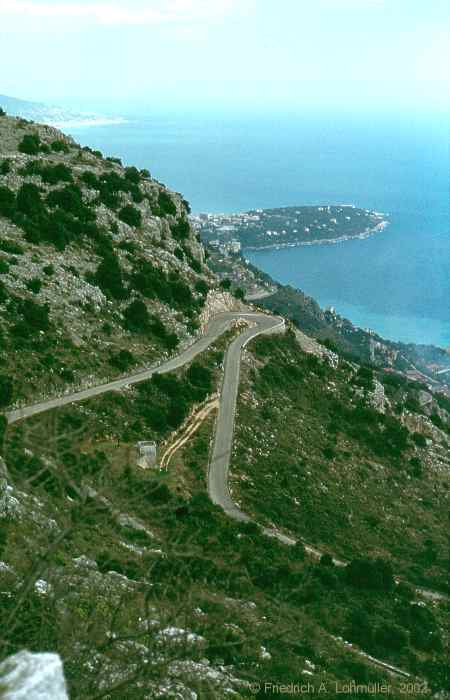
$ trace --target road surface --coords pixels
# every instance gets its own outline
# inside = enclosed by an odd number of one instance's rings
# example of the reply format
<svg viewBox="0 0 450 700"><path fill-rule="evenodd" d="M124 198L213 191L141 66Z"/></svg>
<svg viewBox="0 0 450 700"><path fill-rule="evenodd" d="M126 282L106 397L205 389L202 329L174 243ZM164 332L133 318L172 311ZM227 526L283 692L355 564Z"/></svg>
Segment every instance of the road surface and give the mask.
<svg viewBox="0 0 450 700"><path fill-rule="evenodd" d="M250 517L238 508L231 498L228 483L229 464L231 456L240 371L241 353L246 344L257 335L284 331L284 319L261 314L254 314L250 320L255 322L255 326L243 331L230 345L226 354L222 389L220 393L219 408L212 454L208 475L208 492L213 503L222 507L229 516L242 521L249 521Z"/></svg>
<svg viewBox="0 0 450 700"><path fill-rule="evenodd" d="M205 331L201 337L178 355L157 366L148 368L122 378L59 397L50 399L5 413L7 419L10 424L31 416L72 403L82 401L105 393L123 388L150 379L155 373L165 373L173 371L192 361L197 355L203 352L221 335L229 328L233 320L243 319L253 322L263 329L276 322L281 324L281 319L274 320L274 317L260 313L225 312L216 316L209 322Z"/></svg>

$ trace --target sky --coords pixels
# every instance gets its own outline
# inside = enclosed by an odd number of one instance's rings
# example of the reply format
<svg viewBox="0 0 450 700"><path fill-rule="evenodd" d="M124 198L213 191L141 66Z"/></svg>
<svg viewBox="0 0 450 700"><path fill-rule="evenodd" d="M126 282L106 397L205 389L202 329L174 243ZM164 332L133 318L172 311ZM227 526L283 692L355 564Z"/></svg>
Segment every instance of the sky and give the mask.
<svg viewBox="0 0 450 700"><path fill-rule="evenodd" d="M72 102L145 104L264 108L276 105L294 109L307 107L383 108L447 110L448 104L448 85L450 4L443 0L0 0L0 94L61 104Z"/></svg>

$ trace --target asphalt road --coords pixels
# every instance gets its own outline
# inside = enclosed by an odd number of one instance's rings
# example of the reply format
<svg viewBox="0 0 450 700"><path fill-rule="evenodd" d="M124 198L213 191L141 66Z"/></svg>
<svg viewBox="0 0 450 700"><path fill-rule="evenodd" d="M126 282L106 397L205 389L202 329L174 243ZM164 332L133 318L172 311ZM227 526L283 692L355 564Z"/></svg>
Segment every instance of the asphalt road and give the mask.
<svg viewBox="0 0 450 700"><path fill-rule="evenodd" d="M211 500L222 508L229 516L242 521L249 521L250 517L238 508L231 497L228 484L229 465L231 456L240 371L241 353L246 344L255 337L263 333L267 334L284 330L284 319L262 314L243 314L239 317L255 322L255 326L244 331L230 344L225 357L225 364L222 389L220 393L219 409L216 427L212 456L209 467L208 480L208 490Z"/></svg>
<svg viewBox="0 0 450 700"><path fill-rule="evenodd" d="M5 414L9 424L31 416L72 403L81 401L149 379L154 373L166 373L174 370L192 361L197 355L201 353L229 328L233 320L241 318L256 322L260 326L266 327L275 322L273 317L264 314L252 313L225 312L216 316L211 320L202 336L178 355L157 366L146 369L116 380L62 396L50 399L11 411Z"/></svg>

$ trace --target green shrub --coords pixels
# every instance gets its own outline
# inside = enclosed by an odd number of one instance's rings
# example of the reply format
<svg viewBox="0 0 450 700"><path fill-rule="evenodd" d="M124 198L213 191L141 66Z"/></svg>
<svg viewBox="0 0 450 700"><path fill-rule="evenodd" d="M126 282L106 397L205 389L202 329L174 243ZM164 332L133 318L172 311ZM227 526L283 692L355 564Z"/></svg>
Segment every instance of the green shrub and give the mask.
<svg viewBox="0 0 450 700"><path fill-rule="evenodd" d="M345 578L348 583L358 588L380 591L387 591L392 590L395 585L391 563L380 559L373 560L369 559L355 559L348 564L345 569Z"/></svg>
<svg viewBox="0 0 450 700"><path fill-rule="evenodd" d="M193 362L188 369L186 373L186 377L192 387L192 393L195 401L201 401L205 399L208 394L213 390L213 379L211 370L197 362Z"/></svg>
<svg viewBox="0 0 450 700"><path fill-rule="evenodd" d="M9 266L10 268L9 262L3 259L0 259L0 274L7 274L9 271Z"/></svg>
<svg viewBox="0 0 450 700"><path fill-rule="evenodd" d="M129 167L125 168L125 173L124 175L126 179L135 184L139 184L141 176L139 170L135 167Z"/></svg>
<svg viewBox="0 0 450 700"><path fill-rule="evenodd" d="M95 215L84 203L82 197L82 193L79 187L75 185L69 185L61 189L50 192L47 198L48 205L53 208L58 207L71 214L85 221L91 220L95 220Z"/></svg>
<svg viewBox="0 0 450 700"><path fill-rule="evenodd" d="M414 432L412 436L412 439L416 446L421 447L426 447L427 443L425 436L420 433L416 432Z"/></svg>
<svg viewBox="0 0 450 700"><path fill-rule="evenodd" d="M31 218L37 217L41 215L45 215L46 211L42 200L39 187L31 183L23 183L17 194L16 205L17 211Z"/></svg>
<svg viewBox="0 0 450 700"><path fill-rule="evenodd" d="M135 262L136 267L131 280L132 287L140 292L146 297L150 299L156 298L170 306L178 308L187 311L192 310L193 300L191 289L180 279L178 274L174 271L168 275L161 269L153 266L148 260L140 259Z"/></svg>
<svg viewBox="0 0 450 700"><path fill-rule="evenodd" d="M3 281L0 281L0 304L6 303L5 302L9 299L7 289ZM1 334L0 337L1 339Z"/></svg>
<svg viewBox="0 0 450 700"><path fill-rule="evenodd" d="M52 277L55 273L55 268L50 264L51 265L46 265L46 266L42 268L42 272L48 277Z"/></svg>
<svg viewBox="0 0 450 700"><path fill-rule="evenodd" d="M118 215L120 220L132 227L140 227L142 220L141 212L137 209L131 205L126 205L119 211Z"/></svg>
<svg viewBox="0 0 450 700"><path fill-rule="evenodd" d="M71 182L73 178L71 169L66 165L62 163L58 163L60 164L46 166L42 168L41 172L41 176L44 182L54 185L60 182Z"/></svg>
<svg viewBox="0 0 450 700"><path fill-rule="evenodd" d="M49 312L49 304L41 305L35 302L31 299L25 299L20 301L18 308L19 313L22 315L26 324L31 330L36 331L42 330L45 331L49 329L50 325Z"/></svg>
<svg viewBox="0 0 450 700"><path fill-rule="evenodd" d="M183 261L185 257L185 255L181 247L176 247L174 251L174 255L181 261Z"/></svg>
<svg viewBox="0 0 450 700"><path fill-rule="evenodd" d="M367 390L372 391L374 388L374 377L372 368L364 366L360 366L358 370L355 379L355 384L362 387Z"/></svg>
<svg viewBox="0 0 450 700"><path fill-rule="evenodd" d="M199 292L202 296L206 296L208 292L209 288L207 284L204 280L200 280L196 282L195 287L196 291Z"/></svg>
<svg viewBox="0 0 450 700"><path fill-rule="evenodd" d="M189 235L190 228L189 223L186 219L182 218L171 226L171 231L174 238L179 241L187 239Z"/></svg>
<svg viewBox="0 0 450 700"><path fill-rule="evenodd" d="M136 363L136 360L134 356L130 351L126 350L120 350L120 351L111 355L109 360L111 365L112 365L121 371L126 371L128 368Z"/></svg>
<svg viewBox="0 0 450 700"><path fill-rule="evenodd" d="M111 252L106 255L99 265L92 279L108 297L119 300L124 299L128 296L128 292L124 286L119 261L115 253Z"/></svg>
<svg viewBox="0 0 450 700"><path fill-rule="evenodd" d="M384 649L386 649L397 652L403 648L408 644L408 636L405 630L396 625L386 621L386 622L377 628L374 635L375 643Z"/></svg>
<svg viewBox="0 0 450 700"><path fill-rule="evenodd" d="M430 421L438 428L442 430L445 430L445 425L443 421L440 416L436 413L434 413L430 415Z"/></svg>
<svg viewBox="0 0 450 700"><path fill-rule="evenodd" d="M29 280L26 282L26 287L35 294L39 293L42 287L42 281L38 278L34 278Z"/></svg>
<svg viewBox="0 0 450 700"><path fill-rule="evenodd" d="M91 171L86 171L81 175L81 179L84 184L93 189L98 189L99 187L99 182L97 177L95 173Z"/></svg>
<svg viewBox="0 0 450 700"><path fill-rule="evenodd" d="M6 112L1 106L0 108L0 117L2 117L6 116Z"/></svg>
<svg viewBox="0 0 450 700"><path fill-rule="evenodd" d="M0 190L0 215L5 217L10 218L14 215L15 210L16 198L15 193L7 187L1 185Z"/></svg>
<svg viewBox="0 0 450 700"><path fill-rule="evenodd" d="M56 140L51 143L51 149L55 152L59 152L67 153L71 150L67 143L61 140Z"/></svg>
<svg viewBox="0 0 450 700"><path fill-rule="evenodd" d="M19 173L25 176L40 176L45 183L54 185L60 182L72 182L72 172L69 167L62 163L54 165L47 164L44 162L37 160L27 162L25 167L20 170Z"/></svg>
<svg viewBox="0 0 450 700"><path fill-rule="evenodd" d="M5 435L8 427L8 422L5 416L1 414L0 415L0 453L3 452L3 447Z"/></svg>
<svg viewBox="0 0 450 700"><path fill-rule="evenodd" d="M0 407L4 408L11 404L13 397L13 383L12 379L8 376L4 375L0 375Z"/></svg>
<svg viewBox="0 0 450 700"><path fill-rule="evenodd" d="M158 196L158 206L164 216L167 215L176 215L177 211L176 206L168 192L161 190Z"/></svg>
<svg viewBox="0 0 450 700"><path fill-rule="evenodd" d="M160 339L168 350L172 350L176 348L178 344L179 340L177 334L168 332L166 328L160 318L155 315L151 316L150 332L159 339Z"/></svg>
<svg viewBox="0 0 450 700"><path fill-rule="evenodd" d="M26 134L23 138L18 147L18 150L23 153L30 155L36 155L40 152L42 144L38 135L34 134Z"/></svg>
<svg viewBox="0 0 450 700"><path fill-rule="evenodd" d="M11 160L7 159L4 159L0 165L0 175L6 175L10 173L11 171Z"/></svg>
<svg viewBox="0 0 450 700"><path fill-rule="evenodd" d="M133 300L124 311L124 316L125 320L124 324L126 329L132 332L140 333L144 333L148 331L150 326L150 317L146 305L140 300Z"/></svg>

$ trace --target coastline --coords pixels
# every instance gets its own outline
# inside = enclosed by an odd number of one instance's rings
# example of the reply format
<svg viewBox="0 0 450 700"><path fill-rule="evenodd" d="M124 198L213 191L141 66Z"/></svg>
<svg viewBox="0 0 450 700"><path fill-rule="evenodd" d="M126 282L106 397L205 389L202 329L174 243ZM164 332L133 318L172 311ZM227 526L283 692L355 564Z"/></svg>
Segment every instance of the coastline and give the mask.
<svg viewBox="0 0 450 700"><path fill-rule="evenodd" d="M358 234L341 236L337 238L329 239L317 239L309 241L302 241L287 243L276 243L260 246L244 246L242 250L250 250L254 251L289 248L294 248L302 246L325 245L332 245L342 243L351 240L364 240L387 228L390 222L385 219L374 227Z"/></svg>

